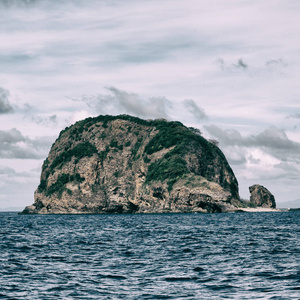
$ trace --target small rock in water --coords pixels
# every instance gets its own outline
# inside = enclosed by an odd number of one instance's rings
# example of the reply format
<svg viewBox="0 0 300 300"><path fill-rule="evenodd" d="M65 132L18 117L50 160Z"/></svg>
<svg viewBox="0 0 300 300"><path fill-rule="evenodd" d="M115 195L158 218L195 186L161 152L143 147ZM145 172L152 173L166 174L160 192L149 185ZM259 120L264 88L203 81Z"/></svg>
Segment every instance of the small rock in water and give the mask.
<svg viewBox="0 0 300 300"><path fill-rule="evenodd" d="M276 209L276 204L274 196L270 192L270 191L263 186L256 184L249 187L249 190L251 194L250 198L250 202L255 204L255 205L259 207L272 208Z"/></svg>

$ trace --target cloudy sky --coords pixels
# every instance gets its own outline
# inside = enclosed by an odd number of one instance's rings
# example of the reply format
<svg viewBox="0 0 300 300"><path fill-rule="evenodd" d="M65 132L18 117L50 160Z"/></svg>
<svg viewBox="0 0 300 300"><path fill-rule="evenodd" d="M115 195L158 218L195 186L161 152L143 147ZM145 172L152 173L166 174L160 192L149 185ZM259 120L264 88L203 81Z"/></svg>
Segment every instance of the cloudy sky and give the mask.
<svg viewBox="0 0 300 300"><path fill-rule="evenodd" d="M288 201L300 198L300 19L300 0L231 0L191 1L171 0L0 0L0 208L11 207L22 207L33 203L33 193L39 183L41 166L60 130L80 119L101 114L116 114L125 113L145 118L165 118L169 120L179 120L186 125L199 128L206 138L218 140L239 181L241 197L249 199L248 186L257 183L262 184L274 194L277 201Z"/></svg>

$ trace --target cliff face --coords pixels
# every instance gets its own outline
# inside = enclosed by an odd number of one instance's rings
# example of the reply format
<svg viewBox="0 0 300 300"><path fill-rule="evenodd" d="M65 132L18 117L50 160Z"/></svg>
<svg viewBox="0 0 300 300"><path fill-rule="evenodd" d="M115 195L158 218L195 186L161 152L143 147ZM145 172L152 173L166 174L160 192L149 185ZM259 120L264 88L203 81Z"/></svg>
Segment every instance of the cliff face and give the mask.
<svg viewBox="0 0 300 300"><path fill-rule="evenodd" d="M276 209L276 204L274 196L270 193L268 189L267 189L263 186L257 184L249 187L249 190L251 194L250 198L250 202L255 204L255 205L259 207L272 208Z"/></svg>
<svg viewBox="0 0 300 300"><path fill-rule="evenodd" d="M152 120L148 121L125 115L119 116L101 116L80 121L61 132L43 165L40 184L35 192L35 200L33 205L26 207L23 213L152 213L161 212L218 212L234 210L233 203L237 203L239 198L237 181L225 157L219 148L202 137L195 129L186 127L179 122L168 122L164 120Z"/></svg>

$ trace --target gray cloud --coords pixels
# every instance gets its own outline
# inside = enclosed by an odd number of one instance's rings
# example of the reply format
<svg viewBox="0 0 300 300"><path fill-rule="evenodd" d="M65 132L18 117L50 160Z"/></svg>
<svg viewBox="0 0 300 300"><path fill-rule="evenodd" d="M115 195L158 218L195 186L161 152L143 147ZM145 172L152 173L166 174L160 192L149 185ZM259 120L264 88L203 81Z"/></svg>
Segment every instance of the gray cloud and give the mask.
<svg viewBox="0 0 300 300"><path fill-rule="evenodd" d="M172 107L171 102L164 97L160 97L144 98L134 93L129 93L118 89L114 87L108 87L107 89L111 94L92 96L85 96L80 100L87 104L92 110L96 110L97 113L106 114L131 114L139 117L148 118L168 118L168 109Z"/></svg>
<svg viewBox="0 0 300 300"><path fill-rule="evenodd" d="M275 126L271 126L259 134L257 135L252 135L244 137L236 130L223 130L218 127L214 125L206 126L205 127L209 134L210 134L219 140L220 144L226 147L230 146L247 147L245 148L256 147L261 148L267 153L282 161L289 161L300 162L300 143L295 142L289 139L286 134L284 130L276 128Z"/></svg>
<svg viewBox="0 0 300 300"><path fill-rule="evenodd" d="M0 175L14 176L16 175L16 171L14 169L7 167L1 167L0 165Z"/></svg>
<svg viewBox="0 0 300 300"><path fill-rule="evenodd" d="M56 114L54 114L54 115L42 117L37 115L33 115L29 117L34 123L45 126L56 126L58 122L58 119Z"/></svg>
<svg viewBox="0 0 300 300"><path fill-rule="evenodd" d="M241 135L238 131L234 129L228 130L223 130L217 126L215 125L210 125L208 126L204 126L204 127L208 132L211 135L218 139L219 142L227 146L230 145L240 145L240 144L243 139Z"/></svg>
<svg viewBox="0 0 300 300"><path fill-rule="evenodd" d="M290 118L300 119L300 113L295 113L297 114L292 114L286 117L289 119Z"/></svg>
<svg viewBox="0 0 300 300"><path fill-rule="evenodd" d="M26 159L40 159L45 157L49 151L50 147L54 140L54 137L44 137L33 139L31 139L22 135L21 132L14 128L10 130L6 131L0 130L0 158L8 158L13 159L11 158Z"/></svg>
<svg viewBox="0 0 300 300"><path fill-rule="evenodd" d="M267 147L271 149L284 150L284 151L288 150L293 151L300 150L300 143L292 142L294 141L289 140L284 130L283 129L279 129L274 126L271 126L255 137L255 136L251 137L250 140L250 144L252 140L258 145L263 145L261 146Z"/></svg>
<svg viewBox="0 0 300 300"><path fill-rule="evenodd" d="M238 69L242 69L246 70L248 68L248 64L246 64L244 60L241 58L236 62L238 63L227 64L223 58L220 58L216 60L216 64L222 69L220 70L226 71L224 70L229 71Z"/></svg>
<svg viewBox="0 0 300 300"><path fill-rule="evenodd" d="M184 102L185 106L190 113L194 115L195 118L199 121L200 121L204 120L208 118L203 109L198 106L192 99L186 99L188 100L184 100Z"/></svg>
<svg viewBox="0 0 300 300"><path fill-rule="evenodd" d="M244 62L242 58L241 57L238 61L238 63L234 65L234 66L238 68L247 69L248 67L248 65Z"/></svg>
<svg viewBox="0 0 300 300"><path fill-rule="evenodd" d="M275 59L267 60L265 64L268 67L284 67L288 66L288 63L284 60L280 58L279 59Z"/></svg>
<svg viewBox="0 0 300 300"><path fill-rule="evenodd" d="M9 91L8 91L5 89L0 87L0 114L2 114L9 113L13 111L13 108L9 102Z"/></svg>
<svg viewBox="0 0 300 300"><path fill-rule="evenodd" d="M264 64L253 64L251 69L252 69L250 74L253 76L253 75L260 76L264 72L278 72L282 75L282 70L288 66L288 62L280 58L278 59L270 59L266 60ZM235 63L231 63L233 62L226 61L222 58L218 58L215 62L216 65L220 67L221 70L226 71L232 71L240 69L241 70L248 70L249 66L242 57Z"/></svg>

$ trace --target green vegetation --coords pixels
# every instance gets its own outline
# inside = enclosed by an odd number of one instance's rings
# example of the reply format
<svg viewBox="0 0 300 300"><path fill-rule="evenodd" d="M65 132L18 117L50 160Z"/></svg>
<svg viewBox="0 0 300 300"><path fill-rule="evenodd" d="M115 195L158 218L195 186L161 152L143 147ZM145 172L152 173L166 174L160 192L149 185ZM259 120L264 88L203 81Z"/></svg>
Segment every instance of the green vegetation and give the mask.
<svg viewBox="0 0 300 300"><path fill-rule="evenodd" d="M80 134L81 134L85 131L89 130L89 127L94 125L97 123L102 122L102 127L104 128L108 128L108 122L110 122L118 119L128 121L139 125L148 126L155 126L160 123L162 122L167 123L167 121L163 120L151 120L149 121L141 119L137 117L135 117L128 115L125 114L121 115L114 116L110 115L100 115L96 117L92 118L91 117L77 122L75 124L65 128L65 129L61 131L58 139L67 132L69 131L70 136L74 136L74 138L78 138ZM128 132L130 132L132 128L131 126L128 126Z"/></svg>
<svg viewBox="0 0 300 300"><path fill-rule="evenodd" d="M178 122L169 122L162 120L153 121L159 131L150 141L145 148L145 153L150 155L165 148L169 148L173 146L176 146L171 153L176 154L183 156L186 154L187 149L196 148L203 148L203 152L207 157L207 159L211 159L215 157L215 152L219 150L216 146L210 143L204 138L200 135L200 131L193 128L189 128L185 127L182 123Z"/></svg>
<svg viewBox="0 0 300 300"><path fill-rule="evenodd" d="M185 174L189 172L187 166L187 164L185 160L178 156L173 156L167 157L167 155L165 155L162 159L151 164L150 165L148 169L147 177L146 178L146 182L155 181L161 181L168 180L168 185L169 191L171 190L175 182Z"/></svg>
<svg viewBox="0 0 300 300"><path fill-rule="evenodd" d="M70 182L74 181L78 183L82 183L85 179L85 178L80 176L80 174L76 173L75 175L63 174L60 175L57 179L55 183L53 184L48 188L46 188L46 182L43 183L43 187L47 196L51 196L52 194L57 192L59 196L60 197L63 191L66 190L68 191L66 192L71 192L71 191L65 188L65 185ZM40 188L42 181L39 187Z"/></svg>
<svg viewBox="0 0 300 300"><path fill-rule="evenodd" d="M143 158L145 163L148 163L152 160L146 155L144 155Z"/></svg>
<svg viewBox="0 0 300 300"><path fill-rule="evenodd" d="M100 152L99 154L100 162L101 160L101 164L103 167L103 162L106 158L109 151L110 150L108 145L107 145L105 150Z"/></svg>
<svg viewBox="0 0 300 300"><path fill-rule="evenodd" d="M187 131L185 127L179 122L162 122L156 126L159 130L158 134L155 135L146 146L145 149L145 153L149 155L150 155L165 148L168 148L175 145L184 138L186 131Z"/></svg>
<svg viewBox="0 0 300 300"><path fill-rule="evenodd" d="M46 195L49 196L56 192L62 191L62 189L66 183L68 183L70 178L68 174L63 174L59 176L56 182L49 187L46 191Z"/></svg>
<svg viewBox="0 0 300 300"><path fill-rule="evenodd" d="M119 145L118 143L119 142L115 140L111 140L110 145L111 148L116 148L120 150L123 150L123 145Z"/></svg>
<svg viewBox="0 0 300 300"><path fill-rule="evenodd" d="M156 127L159 131L150 141L145 148L144 161L148 161L145 155L149 155L166 148L175 147L159 160L153 163L149 167L147 177L147 181L158 180L167 180L169 189L170 191L174 183L184 175L190 173L195 173L187 167L187 163L184 158L187 153L197 152L197 149L203 149L201 157L203 161L201 164L206 167L209 164L213 165L213 160L217 152L221 151L202 137L199 130L192 128L188 128L179 122L175 122L157 121ZM207 168L203 167L197 175L205 176L208 171Z"/></svg>
<svg viewBox="0 0 300 300"><path fill-rule="evenodd" d="M226 168L230 168L222 152L217 146L215 141L210 142L203 138L199 129L185 127L181 122L169 122L163 119L155 120L145 120L127 115L112 116L106 115L101 115L94 118L88 118L77 123L61 132L60 137L65 134L77 140L82 138L82 133L86 131L96 130L96 127L108 128L113 120L124 120L136 124L144 126L147 132L157 129L157 133L145 146L144 154L139 152L145 138L140 136L140 128L132 126L133 124L125 126L127 132L131 132L137 136L137 140L134 144L135 136L130 140L125 141L119 144L118 140L112 139L103 152L98 153L96 147L89 142L84 142L77 144L74 148L70 148L72 143L53 160L50 166L48 161L44 161L43 170L48 167L48 175L57 167L61 167L65 163L70 161L74 157L78 160L84 157L89 157L96 153L98 154L102 165L110 150L115 151L131 146L132 159L127 166L131 167L132 162L142 158L146 164L150 163L146 177L146 182L155 181L167 181L170 190L175 182L186 174L195 174L209 179L213 178L215 161L217 156L227 164ZM185 159L187 153L196 155L199 163L199 167L196 172L192 167ZM151 155L161 150L170 148L174 148L160 159L151 163ZM237 182L229 184L221 176L220 184L226 188L231 190L233 194L237 194ZM66 178L62 177L50 190L56 191L61 189ZM42 180L38 188L42 190L46 188L47 173L44 180ZM109 137L109 130L104 130L101 136L103 139ZM120 175L115 171L115 178Z"/></svg>
<svg viewBox="0 0 300 300"><path fill-rule="evenodd" d="M137 159L136 155L142 143L143 139L144 138L140 137L135 144L131 151L132 153L133 158L136 159Z"/></svg>
<svg viewBox="0 0 300 300"><path fill-rule="evenodd" d="M72 157L74 157L78 160L79 160L84 157L91 157L94 153L98 153L97 148L89 142L78 143L74 148L64 151L58 156L54 159L50 167L50 173L55 168L63 163L65 163L71 161Z"/></svg>
<svg viewBox="0 0 300 300"><path fill-rule="evenodd" d="M186 186L197 187L210 188L210 185L208 181L203 178L199 176L195 176L192 172L190 176L186 176L186 178L184 178L185 176L182 178L187 179L187 180L184 185Z"/></svg>
<svg viewBox="0 0 300 300"><path fill-rule="evenodd" d="M46 189L47 185L47 180L43 179L41 179L41 181L38 187L38 191L41 192Z"/></svg>
<svg viewBox="0 0 300 300"><path fill-rule="evenodd" d="M69 181L75 181L81 183L84 181L85 181L85 177L81 177L80 174L76 173L74 174L76 175L72 175L69 177Z"/></svg>
<svg viewBox="0 0 300 300"><path fill-rule="evenodd" d="M257 208L257 205L255 203L248 201L250 200L240 199L240 202L238 204L240 207L245 208Z"/></svg>

